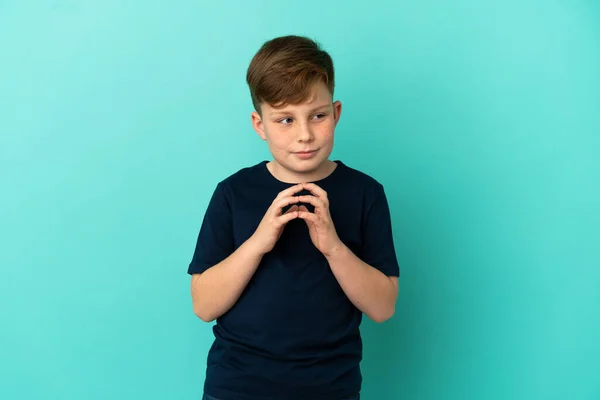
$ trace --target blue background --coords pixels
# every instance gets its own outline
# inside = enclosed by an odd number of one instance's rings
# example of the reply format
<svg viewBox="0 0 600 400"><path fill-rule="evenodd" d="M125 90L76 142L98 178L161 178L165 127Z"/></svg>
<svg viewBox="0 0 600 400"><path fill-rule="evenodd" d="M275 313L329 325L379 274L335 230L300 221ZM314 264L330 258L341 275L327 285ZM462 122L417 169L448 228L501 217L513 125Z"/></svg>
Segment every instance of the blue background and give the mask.
<svg viewBox="0 0 600 400"><path fill-rule="evenodd" d="M205 208L217 182L233 172L271 156L250 126L251 103L244 75L250 59L264 41L283 34L303 34L318 40L334 58L337 74L336 98L344 104L333 157L374 176L385 185L390 202L402 275L396 317L383 325L365 321L364 399L600 399L600 3L596 1L328 1L26 1L1 1L0 9L0 399L198 399L202 390L206 353L212 341L211 327L193 316L186 270Z"/></svg>

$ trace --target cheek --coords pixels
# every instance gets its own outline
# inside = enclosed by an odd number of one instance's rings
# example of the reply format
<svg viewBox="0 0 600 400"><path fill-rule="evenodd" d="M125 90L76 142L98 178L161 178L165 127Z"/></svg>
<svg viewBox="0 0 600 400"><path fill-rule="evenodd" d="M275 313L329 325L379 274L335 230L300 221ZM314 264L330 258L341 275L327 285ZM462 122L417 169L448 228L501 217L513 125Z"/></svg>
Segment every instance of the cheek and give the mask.
<svg viewBox="0 0 600 400"><path fill-rule="evenodd" d="M331 123L327 123L322 125L319 130L319 133L322 139L327 140L332 140L334 135L335 125L332 121Z"/></svg>
<svg viewBox="0 0 600 400"><path fill-rule="evenodd" d="M270 147L274 149L282 148L286 148L290 142L289 135L286 135L285 132L279 132L275 129L271 129L267 137Z"/></svg>

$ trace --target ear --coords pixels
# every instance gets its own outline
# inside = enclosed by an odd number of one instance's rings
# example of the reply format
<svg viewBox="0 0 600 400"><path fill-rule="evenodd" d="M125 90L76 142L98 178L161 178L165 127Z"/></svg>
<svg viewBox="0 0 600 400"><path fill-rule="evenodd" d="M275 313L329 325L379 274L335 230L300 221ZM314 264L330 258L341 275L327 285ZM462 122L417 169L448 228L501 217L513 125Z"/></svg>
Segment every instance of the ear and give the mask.
<svg viewBox="0 0 600 400"><path fill-rule="evenodd" d="M335 122L336 126L339 121L341 115L342 109L342 105L340 101L338 100L333 103L334 117Z"/></svg>
<svg viewBox="0 0 600 400"><path fill-rule="evenodd" d="M251 120L253 128L262 140L266 140L266 136L264 132L264 125L262 119L262 118L258 112L255 111L251 113Z"/></svg>

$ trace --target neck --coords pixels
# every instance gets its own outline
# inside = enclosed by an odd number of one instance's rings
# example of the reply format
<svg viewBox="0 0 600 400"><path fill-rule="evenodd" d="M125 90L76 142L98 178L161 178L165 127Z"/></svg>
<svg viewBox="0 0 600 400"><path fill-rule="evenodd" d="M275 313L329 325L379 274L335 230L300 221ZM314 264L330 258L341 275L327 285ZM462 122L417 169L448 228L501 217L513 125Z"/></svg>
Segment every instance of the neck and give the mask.
<svg viewBox="0 0 600 400"><path fill-rule="evenodd" d="M318 166L316 169L300 173L298 172L288 170L274 160L266 164L269 171L276 179L286 183L292 183L292 184L304 182L314 182L325 178L331 174L337 167L337 163L327 160Z"/></svg>

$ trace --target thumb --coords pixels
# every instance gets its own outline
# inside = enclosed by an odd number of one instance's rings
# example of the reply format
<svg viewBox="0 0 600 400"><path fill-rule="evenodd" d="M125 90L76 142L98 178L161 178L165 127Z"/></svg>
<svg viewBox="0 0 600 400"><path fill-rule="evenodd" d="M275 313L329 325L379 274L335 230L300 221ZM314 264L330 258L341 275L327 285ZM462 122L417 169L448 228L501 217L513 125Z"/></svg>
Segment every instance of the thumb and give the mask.
<svg viewBox="0 0 600 400"><path fill-rule="evenodd" d="M300 210L299 209L298 205L294 205L288 209L285 213L285 214L293 212Z"/></svg>
<svg viewBox="0 0 600 400"><path fill-rule="evenodd" d="M300 205L299 208L300 212L301 211L307 212L308 210L306 206L302 205Z"/></svg>

